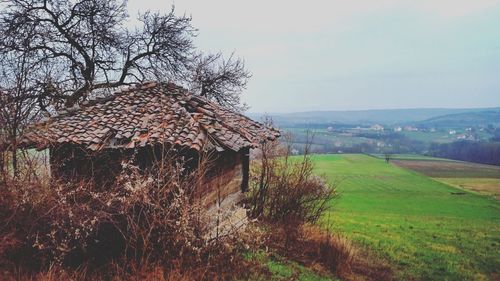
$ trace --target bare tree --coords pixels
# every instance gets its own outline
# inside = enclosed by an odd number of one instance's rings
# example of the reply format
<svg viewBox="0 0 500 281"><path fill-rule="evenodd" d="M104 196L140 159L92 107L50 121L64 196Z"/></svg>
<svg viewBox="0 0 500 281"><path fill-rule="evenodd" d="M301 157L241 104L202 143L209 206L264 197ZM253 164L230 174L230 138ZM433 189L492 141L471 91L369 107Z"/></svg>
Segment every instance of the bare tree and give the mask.
<svg viewBox="0 0 500 281"><path fill-rule="evenodd" d="M2 153L0 167L3 179L6 179L6 164L7 164L5 152L10 150L10 156L11 164L14 176L18 177L18 138L31 121L36 118L39 112L38 107L35 100L29 97L33 94L42 90L29 83L30 78L34 78L31 74L39 65L33 64L32 58L25 54L19 58L7 56L3 57L0 61L0 150Z"/></svg>
<svg viewBox="0 0 500 281"><path fill-rule="evenodd" d="M153 78L164 80L179 76L187 70L193 51L192 39L196 31L191 25L191 18L186 16L176 16L173 9L165 15L149 12L138 16L143 27L132 29L123 26L128 17L126 10L126 1L112 0L80 0L76 1L56 0L10 0L1 2L2 8L0 14L0 33L3 37L0 41L0 56L8 53L20 56L26 53L32 54L40 62L53 67L52 71L45 71L46 76L44 80L39 82L44 90L36 94L36 98L42 100L41 105L46 105L55 99L70 107L85 97L93 90L114 87Z"/></svg>
<svg viewBox="0 0 500 281"><path fill-rule="evenodd" d="M246 104L241 104L240 99L241 93L246 87L247 82L251 75L245 68L243 60L239 58L235 58L233 53L227 60L219 53L215 54L203 55L198 55L195 61L192 73L190 77L191 90L200 95L208 98L225 107L239 111L243 111L247 109Z"/></svg>
<svg viewBox="0 0 500 281"><path fill-rule="evenodd" d="M392 154L388 152L386 152L385 154L384 152L384 157L387 164L389 163L392 158Z"/></svg>

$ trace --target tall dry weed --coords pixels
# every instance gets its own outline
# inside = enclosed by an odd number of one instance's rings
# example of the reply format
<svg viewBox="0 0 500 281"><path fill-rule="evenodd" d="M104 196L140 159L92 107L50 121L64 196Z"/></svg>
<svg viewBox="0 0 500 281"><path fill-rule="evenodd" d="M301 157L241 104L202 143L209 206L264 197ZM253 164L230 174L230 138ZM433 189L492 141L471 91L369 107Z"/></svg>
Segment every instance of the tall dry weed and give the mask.
<svg viewBox="0 0 500 281"><path fill-rule="evenodd" d="M326 231L317 226L305 225L302 229L302 235L309 248L310 254L317 257L321 263L331 271L341 276L347 275L351 273L353 264L358 253L352 242L345 237L338 233L334 233Z"/></svg>

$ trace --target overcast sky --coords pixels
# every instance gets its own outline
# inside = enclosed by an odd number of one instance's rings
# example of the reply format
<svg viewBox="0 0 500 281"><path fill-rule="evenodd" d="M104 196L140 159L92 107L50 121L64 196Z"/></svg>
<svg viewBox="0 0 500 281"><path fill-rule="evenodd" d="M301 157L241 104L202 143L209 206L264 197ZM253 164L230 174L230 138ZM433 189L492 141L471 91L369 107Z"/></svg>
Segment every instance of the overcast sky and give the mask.
<svg viewBox="0 0 500 281"><path fill-rule="evenodd" d="M242 99L251 106L250 112L275 112L434 107L487 107L500 106L500 0L412 0L366 0L362 1L328 0L321 1L259 0L248 1L226 0L185 0L179 1L129 0L129 9L131 17L147 9L168 11L174 2L177 12L192 15L194 26L200 30L195 42L199 49L209 52L221 51L227 55L234 51L237 56L244 58L247 67L253 74Z"/></svg>

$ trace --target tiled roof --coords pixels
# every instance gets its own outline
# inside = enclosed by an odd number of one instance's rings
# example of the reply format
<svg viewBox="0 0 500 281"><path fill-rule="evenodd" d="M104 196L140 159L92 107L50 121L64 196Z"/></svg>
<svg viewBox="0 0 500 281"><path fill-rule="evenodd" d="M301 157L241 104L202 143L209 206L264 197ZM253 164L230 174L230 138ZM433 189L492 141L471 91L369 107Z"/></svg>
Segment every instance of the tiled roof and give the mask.
<svg viewBox="0 0 500 281"><path fill-rule="evenodd" d="M276 139L280 134L276 129L269 128L242 115L220 107L204 98L190 94L186 90L171 83L162 83L149 82L125 88L106 98L82 103L79 108L68 110L37 124L22 139L22 145L42 149L53 145L67 143L77 144L94 151L105 149L141 147L158 143L165 143L187 147L199 150L207 144L215 146L218 150L229 149L235 151L249 147L256 147L260 141Z"/></svg>

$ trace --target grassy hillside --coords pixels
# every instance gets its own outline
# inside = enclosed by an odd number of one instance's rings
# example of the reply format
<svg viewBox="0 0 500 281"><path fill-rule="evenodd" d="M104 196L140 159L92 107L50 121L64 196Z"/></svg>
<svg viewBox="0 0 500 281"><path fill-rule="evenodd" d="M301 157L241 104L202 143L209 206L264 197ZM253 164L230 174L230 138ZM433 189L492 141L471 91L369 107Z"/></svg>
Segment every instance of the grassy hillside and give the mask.
<svg viewBox="0 0 500 281"><path fill-rule="evenodd" d="M338 181L341 198L334 203L334 211L325 220L325 225L339 230L355 241L372 249L392 262L400 279L441 280L488 280L500 266L500 204L493 199L468 192L464 195L454 195L456 189L423 175L386 163L382 159L361 155L319 155L314 157L317 172L326 175L331 181Z"/></svg>
<svg viewBox="0 0 500 281"><path fill-rule="evenodd" d="M462 113L450 114L442 116L435 117L416 123L421 126L441 128L463 128L467 126L473 127L476 126L483 126L485 127L490 124L496 125L500 125L500 110L486 110L488 111Z"/></svg>

